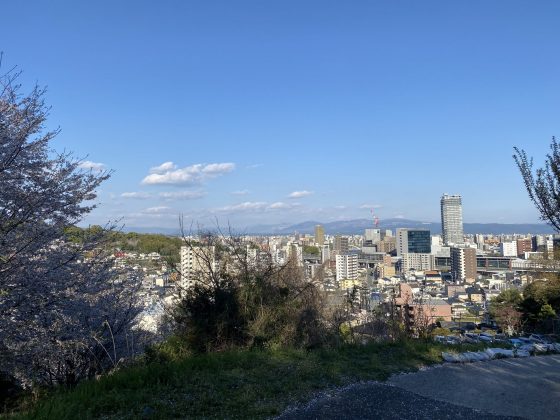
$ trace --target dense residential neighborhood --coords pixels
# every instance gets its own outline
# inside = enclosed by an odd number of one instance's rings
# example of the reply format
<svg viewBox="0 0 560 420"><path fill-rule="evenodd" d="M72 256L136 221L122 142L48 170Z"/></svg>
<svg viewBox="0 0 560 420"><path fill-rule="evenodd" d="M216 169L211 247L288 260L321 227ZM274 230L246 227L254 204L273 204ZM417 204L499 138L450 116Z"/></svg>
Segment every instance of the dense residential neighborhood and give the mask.
<svg viewBox="0 0 560 420"><path fill-rule="evenodd" d="M522 291L529 284L555 271L554 255L560 243L555 235L512 234L506 235L463 235L461 196L443 195L440 203L442 218L443 236L424 229L398 228L394 231L380 228L378 219L372 219L372 228L367 228L363 235L340 235L325 231L321 225L316 226L314 235L294 233L288 236L240 236L236 241L246 244L243 255L250 266L269 265L280 267L290 263L299 268L307 280L316 284L326 293L332 305L340 305L351 300L351 311L356 325L369 319L369 315L390 312L394 309L413 326L419 323L434 327L444 325L461 329L477 325L501 331L504 325L491 314L494 300L506 290ZM215 244L206 246L197 235L184 238L178 272L172 275L171 267L164 264L157 270L153 271L143 268L147 276L143 286L154 295L172 301L172 295L193 286L197 281L197 276L204 276L204 265L229 267L216 251ZM158 260L160 255L118 254L117 262ZM522 324L508 325L507 335L522 331ZM226 247L229 239L217 236L213 239ZM550 319L551 325L557 329L558 319ZM198 240L196 247L187 244Z"/></svg>

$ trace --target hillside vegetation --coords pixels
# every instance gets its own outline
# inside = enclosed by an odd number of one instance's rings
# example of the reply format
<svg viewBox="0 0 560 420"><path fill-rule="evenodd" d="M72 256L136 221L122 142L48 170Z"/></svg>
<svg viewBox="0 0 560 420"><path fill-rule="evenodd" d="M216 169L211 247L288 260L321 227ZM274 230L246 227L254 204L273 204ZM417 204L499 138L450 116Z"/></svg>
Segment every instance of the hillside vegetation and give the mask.
<svg viewBox="0 0 560 420"><path fill-rule="evenodd" d="M291 349L265 350L235 350L197 355L185 355L180 340L172 339L150 353L146 359L134 366L124 368L98 380L87 380L71 390L52 391L33 404L29 399L25 413L9 417L14 419L137 418L184 418L188 417L221 418L264 418L278 414L293 403L306 400L319 391L362 380L385 380L395 372L415 370L419 367L441 362L441 350L447 350L446 346L418 340L407 340L386 344L347 345L334 349L323 349L310 351ZM464 349L476 348L466 345Z"/></svg>
<svg viewBox="0 0 560 420"><path fill-rule="evenodd" d="M182 238L174 236L169 236L161 234L143 234L132 232L126 233L118 231L114 231L110 233L110 239L107 244L112 249L118 249L124 251L140 253L149 253L156 252L167 259L174 263L179 263L180 249L183 244ZM81 228L73 226L66 229L66 234L72 241L80 243L86 240L88 237L103 231L102 227L96 225L86 228Z"/></svg>

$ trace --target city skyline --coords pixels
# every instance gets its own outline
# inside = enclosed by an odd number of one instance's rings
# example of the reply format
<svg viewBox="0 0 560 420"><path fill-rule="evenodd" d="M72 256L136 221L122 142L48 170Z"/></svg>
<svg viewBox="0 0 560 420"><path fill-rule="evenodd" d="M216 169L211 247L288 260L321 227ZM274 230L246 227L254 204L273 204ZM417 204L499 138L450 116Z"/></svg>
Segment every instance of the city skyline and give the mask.
<svg viewBox="0 0 560 420"><path fill-rule="evenodd" d="M227 225L288 224L312 220L323 222L376 217L381 219L402 218L433 222L440 219L438 201L444 190L462 195L464 222L535 223L540 222L512 158L513 146L524 148L540 164L557 129L558 58L556 52L559 36L554 28L560 5L551 1L532 5L519 1L503 3L470 2L468 7L441 1L401 6L391 2L339 4L289 2L263 7L255 2L222 2L218 5L173 3L166 9L141 1L134 6L110 3L80 4L58 1L6 5L5 14L28 16L25 32L17 20L7 20L0 29L3 57L2 70L19 66L24 92L36 84L48 86L46 98L52 108L47 124L63 129L52 145L84 158L84 168L115 170L99 194L100 206L85 221L99 225L118 218L129 227L177 227L180 213L190 222Z"/></svg>
<svg viewBox="0 0 560 420"><path fill-rule="evenodd" d="M0 405L3 417L32 418L400 418L556 418L560 352L560 142L557 138L560 87L557 20L560 2L409 0L311 0L111 1L30 0L4 3L0 39Z"/></svg>

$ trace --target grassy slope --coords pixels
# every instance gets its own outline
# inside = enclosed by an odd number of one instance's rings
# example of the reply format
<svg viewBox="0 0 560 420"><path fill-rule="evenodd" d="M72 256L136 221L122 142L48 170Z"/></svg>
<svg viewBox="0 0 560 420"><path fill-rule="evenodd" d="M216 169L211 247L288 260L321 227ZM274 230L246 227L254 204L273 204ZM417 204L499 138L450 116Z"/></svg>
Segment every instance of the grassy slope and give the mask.
<svg viewBox="0 0 560 420"><path fill-rule="evenodd" d="M420 366L439 362L441 351L447 348L442 345L408 341L394 344L375 344L364 346L349 346L337 349L312 351L288 350L232 351L184 358L180 360L126 368L96 381L87 381L70 391L59 391L40 401L27 415L20 415L15 418L83 419L88 418L165 418L204 417L227 418L263 418L278 414L286 407L294 402L308 399L319 390L361 380L384 380L394 372L415 370Z"/></svg>

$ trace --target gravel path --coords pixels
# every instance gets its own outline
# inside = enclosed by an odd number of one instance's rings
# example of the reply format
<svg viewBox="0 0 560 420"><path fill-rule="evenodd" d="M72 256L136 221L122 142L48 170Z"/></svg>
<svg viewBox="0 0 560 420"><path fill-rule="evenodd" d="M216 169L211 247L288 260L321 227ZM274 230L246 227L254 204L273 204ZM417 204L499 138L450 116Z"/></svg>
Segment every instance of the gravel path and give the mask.
<svg viewBox="0 0 560 420"><path fill-rule="evenodd" d="M414 373L394 376L386 383L370 382L356 384L324 394L304 405L292 408L281 415L278 419L397 419L401 420L416 419L503 419L507 418L560 419L560 355L535 357L524 359L509 359L461 365L446 364Z"/></svg>
<svg viewBox="0 0 560 420"><path fill-rule="evenodd" d="M507 359L461 365L446 364L441 366L412 374L393 376L388 383L423 396L469 407L473 407L500 415L514 415L530 419L560 419L560 355L553 355L516 359Z"/></svg>
<svg viewBox="0 0 560 420"><path fill-rule="evenodd" d="M408 391L392 386L380 383L366 383L348 387L332 396L325 396L315 400L305 406L293 409L282 414L278 419L287 420L312 419L368 419L391 420L426 419L463 419L468 420L510 419L513 417L503 417L495 416L475 410L420 396Z"/></svg>

